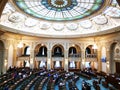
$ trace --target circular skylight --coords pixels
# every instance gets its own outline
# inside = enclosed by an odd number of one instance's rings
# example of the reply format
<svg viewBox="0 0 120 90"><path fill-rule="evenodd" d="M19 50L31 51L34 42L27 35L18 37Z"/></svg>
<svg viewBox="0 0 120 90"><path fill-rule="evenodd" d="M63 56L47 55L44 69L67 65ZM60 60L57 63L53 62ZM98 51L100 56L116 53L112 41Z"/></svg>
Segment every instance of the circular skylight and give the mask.
<svg viewBox="0 0 120 90"><path fill-rule="evenodd" d="M37 20L31 18L27 18L25 21L25 25L29 27L31 27L37 25Z"/></svg>
<svg viewBox="0 0 120 90"><path fill-rule="evenodd" d="M49 37L51 36L56 38L77 37L100 35L118 31L120 26L120 8L116 0L103 0L105 1L99 0L10 0L9 4L8 2L4 9L0 19L0 25L1 29L3 29L7 31L12 32L23 34L32 35L32 36ZM30 16L32 16L39 18L37 19ZM24 11L27 14L23 14ZM18 6L19 8L16 7ZM57 22L60 21L62 22ZM21 8L21 12L20 10ZM47 20L48 18L48 22ZM53 21L54 19L54 23Z"/></svg>
<svg viewBox="0 0 120 90"><path fill-rule="evenodd" d="M89 16L93 14L97 11L101 9L105 1L103 0L14 0L14 2L17 6L19 9L32 16L38 18L48 20L50 20L65 21L72 20L81 19Z"/></svg>

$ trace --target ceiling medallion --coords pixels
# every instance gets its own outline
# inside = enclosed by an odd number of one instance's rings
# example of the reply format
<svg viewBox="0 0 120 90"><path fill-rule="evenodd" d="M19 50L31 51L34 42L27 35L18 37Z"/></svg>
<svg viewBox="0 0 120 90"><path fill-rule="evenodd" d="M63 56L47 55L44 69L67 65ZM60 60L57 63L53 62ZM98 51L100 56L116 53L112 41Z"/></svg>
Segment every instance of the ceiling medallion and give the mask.
<svg viewBox="0 0 120 90"><path fill-rule="evenodd" d="M108 23L108 19L103 15L99 15L95 17L94 16L93 20L96 24L101 25L107 24Z"/></svg>
<svg viewBox="0 0 120 90"><path fill-rule="evenodd" d="M14 23L19 23L17 22L23 21L21 20L25 18L22 16L22 14L15 12L16 13L12 13L8 18L8 20Z"/></svg>
<svg viewBox="0 0 120 90"><path fill-rule="evenodd" d="M85 29L88 29L92 27L92 22L89 20L85 20L80 22L80 26Z"/></svg>
<svg viewBox="0 0 120 90"><path fill-rule="evenodd" d="M37 25L38 21L34 19L30 18L27 18L25 21L25 25L29 27L33 27L33 26Z"/></svg>
<svg viewBox="0 0 120 90"><path fill-rule="evenodd" d="M42 0L41 2L42 6L43 4L47 9L56 11L60 12L61 11L65 11L73 9L73 7L77 5L79 3L75 0Z"/></svg>
<svg viewBox="0 0 120 90"><path fill-rule="evenodd" d="M64 24L62 23L54 23L53 25L53 29L57 31L62 31L64 28Z"/></svg>
<svg viewBox="0 0 120 90"><path fill-rule="evenodd" d="M66 27L70 30L77 30L78 26L78 24L76 23L69 23L65 25L67 26Z"/></svg>
<svg viewBox="0 0 120 90"><path fill-rule="evenodd" d="M40 29L45 30L49 29L51 25L51 23L43 22L41 22L40 25Z"/></svg>

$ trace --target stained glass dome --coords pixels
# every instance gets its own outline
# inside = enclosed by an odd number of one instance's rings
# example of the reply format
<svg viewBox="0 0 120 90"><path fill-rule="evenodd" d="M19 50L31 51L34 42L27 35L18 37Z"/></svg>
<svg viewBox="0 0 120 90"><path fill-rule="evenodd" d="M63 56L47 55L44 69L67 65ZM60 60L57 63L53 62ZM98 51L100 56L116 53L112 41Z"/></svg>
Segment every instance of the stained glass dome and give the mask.
<svg viewBox="0 0 120 90"><path fill-rule="evenodd" d="M90 36L101 35L110 33L120 31L120 7L117 2L116 0L9 0L4 9L1 16L0 21L0 25L1 29L11 32L41 37L69 38L76 37L83 37Z"/></svg>
<svg viewBox="0 0 120 90"><path fill-rule="evenodd" d="M103 6L105 2L105 0L14 0L15 5L17 5L17 6L20 10L25 12L27 14L34 17L41 19L50 20L65 21L72 20L76 20L84 18L89 16L100 10L100 9L104 7Z"/></svg>

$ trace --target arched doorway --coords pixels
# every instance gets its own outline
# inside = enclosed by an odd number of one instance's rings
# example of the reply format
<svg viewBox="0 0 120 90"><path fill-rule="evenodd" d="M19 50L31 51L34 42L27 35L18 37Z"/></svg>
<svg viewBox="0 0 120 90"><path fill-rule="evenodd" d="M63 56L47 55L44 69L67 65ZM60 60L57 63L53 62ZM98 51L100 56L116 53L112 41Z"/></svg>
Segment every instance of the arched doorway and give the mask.
<svg viewBox="0 0 120 90"><path fill-rule="evenodd" d="M115 43L112 44L110 48L110 67L111 73L119 73L120 75L120 48L119 44L115 42Z"/></svg>
<svg viewBox="0 0 120 90"><path fill-rule="evenodd" d="M2 74L3 73L4 63L4 55L5 51L4 44L0 39L0 73ZM8 67L6 66L5 66L6 68Z"/></svg>

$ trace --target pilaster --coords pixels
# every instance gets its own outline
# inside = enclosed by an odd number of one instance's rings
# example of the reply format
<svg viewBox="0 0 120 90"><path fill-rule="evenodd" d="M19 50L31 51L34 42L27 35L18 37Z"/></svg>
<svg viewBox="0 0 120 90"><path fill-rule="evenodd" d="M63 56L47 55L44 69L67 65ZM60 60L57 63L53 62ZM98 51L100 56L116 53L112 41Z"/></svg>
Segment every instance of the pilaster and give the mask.
<svg viewBox="0 0 120 90"><path fill-rule="evenodd" d="M102 69L101 65L102 67L101 56L101 51L99 47L97 50L97 55L98 67L98 71L101 71Z"/></svg>
<svg viewBox="0 0 120 90"><path fill-rule="evenodd" d="M111 72L110 67L110 50L108 48L106 51L106 59L107 71L106 69L107 73L110 73Z"/></svg>
<svg viewBox="0 0 120 90"><path fill-rule="evenodd" d="M64 53L64 60L65 58L64 66L64 70L67 71L68 71L68 50L65 50Z"/></svg>
<svg viewBox="0 0 120 90"><path fill-rule="evenodd" d="M81 69L84 69L85 67L85 49L86 48L82 47L81 52Z"/></svg>
<svg viewBox="0 0 120 90"><path fill-rule="evenodd" d="M32 68L33 70L34 66L34 50L32 48L30 51L30 68Z"/></svg>
<svg viewBox="0 0 120 90"><path fill-rule="evenodd" d="M51 69L51 68L52 64L51 66L52 62L51 58L52 54L52 50L48 50L47 53L47 69Z"/></svg>

